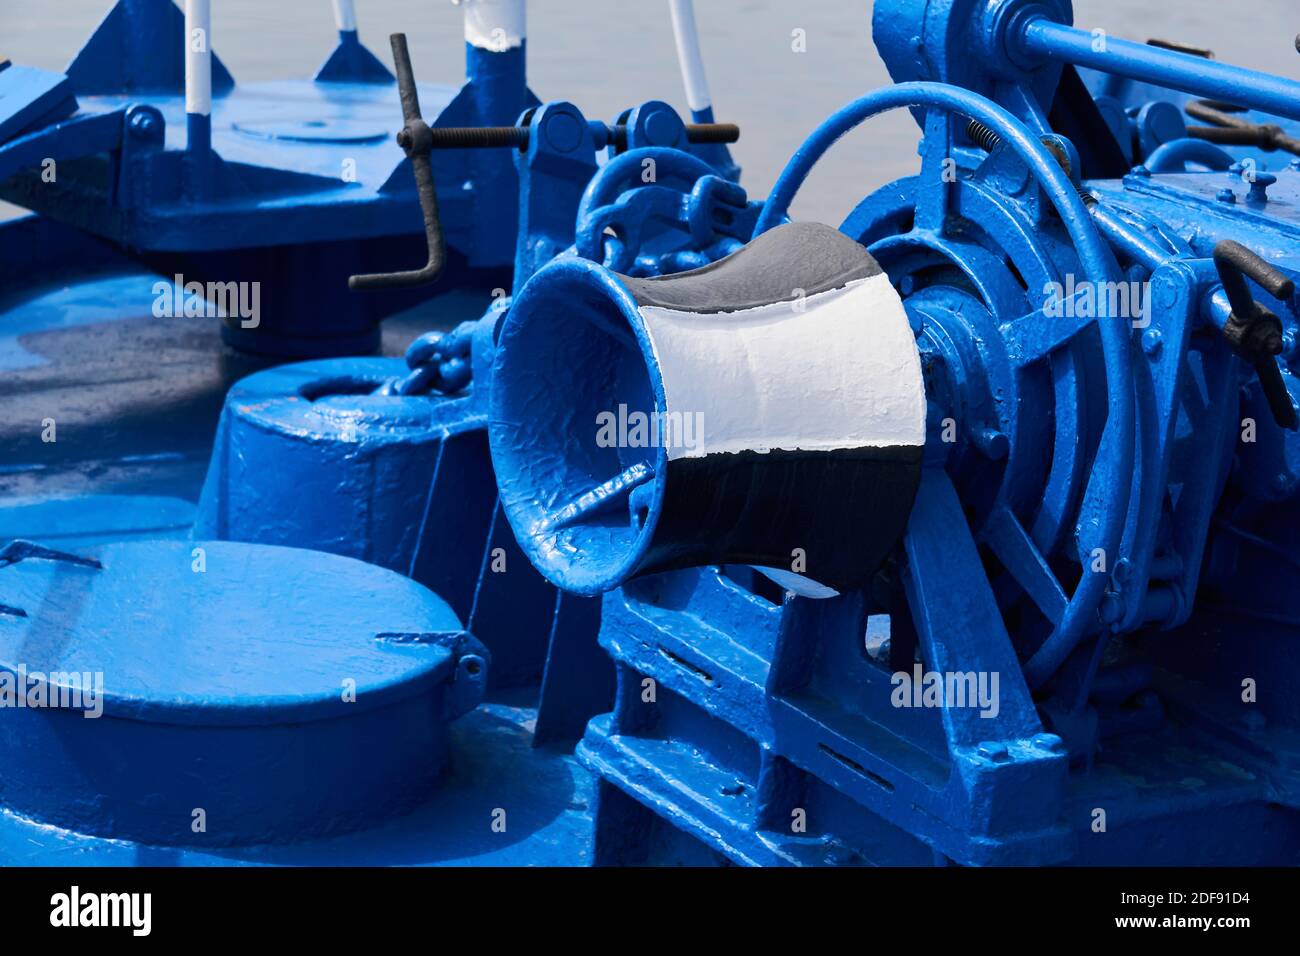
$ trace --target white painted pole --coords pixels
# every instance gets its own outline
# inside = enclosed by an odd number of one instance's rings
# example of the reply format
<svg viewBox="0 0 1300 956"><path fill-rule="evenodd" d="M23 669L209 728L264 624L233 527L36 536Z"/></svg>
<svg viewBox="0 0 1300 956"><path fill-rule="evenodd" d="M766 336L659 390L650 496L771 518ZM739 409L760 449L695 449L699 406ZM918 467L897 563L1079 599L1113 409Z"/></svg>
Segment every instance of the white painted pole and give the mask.
<svg viewBox="0 0 1300 956"><path fill-rule="evenodd" d="M341 33L356 33L357 25L354 0L333 0L333 7L337 29Z"/></svg>
<svg viewBox="0 0 1300 956"><path fill-rule="evenodd" d="M185 0L185 101L187 117L187 148L193 152L207 152L211 145L211 131L212 85L210 0Z"/></svg>
<svg viewBox="0 0 1300 956"><path fill-rule="evenodd" d="M712 105L703 63L693 7L693 0L669 0L670 12L679 64L688 104L694 115L711 111Z"/></svg>
<svg viewBox="0 0 1300 956"><path fill-rule="evenodd" d="M478 48L499 53L522 46L526 34L526 0L456 0L463 8L465 42Z"/></svg>

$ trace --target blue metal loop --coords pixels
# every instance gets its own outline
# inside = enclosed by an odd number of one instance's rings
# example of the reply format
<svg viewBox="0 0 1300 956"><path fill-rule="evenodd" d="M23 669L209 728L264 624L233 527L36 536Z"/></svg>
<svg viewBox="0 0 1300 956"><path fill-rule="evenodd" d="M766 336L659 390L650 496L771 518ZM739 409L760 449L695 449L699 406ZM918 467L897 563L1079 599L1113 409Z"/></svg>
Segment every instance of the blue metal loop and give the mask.
<svg viewBox="0 0 1300 956"><path fill-rule="evenodd" d="M778 178L755 227L755 237L787 219L791 201L818 160L845 134L878 113L906 107L919 107L967 116L997 133L1003 143L1015 151L1041 185L1059 215L1075 247L1087 281L1098 283L1118 281L1119 269L1111 250L1100 236L1072 181L1038 138L1006 110L982 96L961 88L933 82L907 82L866 94L830 116L797 149ZM1100 316L1098 321L1107 380L1108 416L1087 490L1104 489L1097 514L1086 518L1098 528L1097 541L1112 568L1118 555L1128 511L1135 454L1135 421L1130 330L1122 317ZM1099 625L1098 609L1109 584L1109 574L1090 572L1086 569L1057 626L1024 667L1031 686L1042 685L1060 666L1079 643Z"/></svg>
<svg viewBox="0 0 1300 956"><path fill-rule="evenodd" d="M471 347L476 322L463 322L450 332L434 331L427 332L416 338L408 347L405 356L410 372L404 377L390 381L377 390L376 394L409 396L436 391L450 394L463 390L469 385L472 378Z"/></svg>
<svg viewBox="0 0 1300 956"><path fill-rule="evenodd" d="M1212 171L1226 171L1234 161L1233 157L1220 147L1207 141L1193 138L1180 138L1164 143L1151 152L1143 164L1151 173L1184 172L1186 163L1190 162L1205 166Z"/></svg>
<svg viewBox="0 0 1300 956"><path fill-rule="evenodd" d="M575 235L575 251L583 258L598 262L619 273L638 276L666 274L703 266L737 250L748 236L759 206L748 202L744 188L720 176L714 168L689 153L666 147L645 147L623 153L605 165L590 182L579 205ZM676 223L683 236L673 238L664 223Z"/></svg>
<svg viewBox="0 0 1300 956"><path fill-rule="evenodd" d="M684 183L692 183L703 176L715 174L716 170L694 155L668 147L643 147L623 153L606 163L586 187L578 211L579 222L594 209L611 203L627 190L642 185L646 159L653 162L655 181L674 180Z"/></svg>

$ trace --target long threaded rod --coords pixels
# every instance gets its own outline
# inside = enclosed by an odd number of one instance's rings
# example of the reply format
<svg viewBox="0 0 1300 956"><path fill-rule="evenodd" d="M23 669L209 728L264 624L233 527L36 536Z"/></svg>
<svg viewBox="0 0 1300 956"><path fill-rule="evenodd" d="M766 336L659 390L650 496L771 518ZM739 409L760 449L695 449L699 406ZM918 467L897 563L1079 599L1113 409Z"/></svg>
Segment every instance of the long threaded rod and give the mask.
<svg viewBox="0 0 1300 956"><path fill-rule="evenodd" d="M448 127L431 129L431 149L482 148L526 148L530 138L530 128L517 126L486 126L482 127ZM685 128L687 141L693 143L733 143L739 140L740 130L737 125L725 123L709 123L705 124L687 124ZM607 127L608 141L620 147L626 143L626 127L621 125ZM398 143L406 148L400 133Z"/></svg>

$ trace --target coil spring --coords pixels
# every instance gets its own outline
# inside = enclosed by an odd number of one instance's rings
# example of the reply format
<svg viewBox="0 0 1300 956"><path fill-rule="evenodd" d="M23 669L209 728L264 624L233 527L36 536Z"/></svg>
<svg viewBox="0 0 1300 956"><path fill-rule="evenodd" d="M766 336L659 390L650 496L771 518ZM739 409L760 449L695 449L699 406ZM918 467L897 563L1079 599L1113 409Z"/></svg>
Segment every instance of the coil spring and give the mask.
<svg viewBox="0 0 1300 956"><path fill-rule="evenodd" d="M969 139L986 152L990 153L1001 143L1001 137L993 130L976 120L970 119L965 132ZM1068 176L1070 172L1068 159L1053 142L1044 141L1044 144ZM1090 207L1098 203L1098 199L1081 186L1072 184L1084 205Z"/></svg>

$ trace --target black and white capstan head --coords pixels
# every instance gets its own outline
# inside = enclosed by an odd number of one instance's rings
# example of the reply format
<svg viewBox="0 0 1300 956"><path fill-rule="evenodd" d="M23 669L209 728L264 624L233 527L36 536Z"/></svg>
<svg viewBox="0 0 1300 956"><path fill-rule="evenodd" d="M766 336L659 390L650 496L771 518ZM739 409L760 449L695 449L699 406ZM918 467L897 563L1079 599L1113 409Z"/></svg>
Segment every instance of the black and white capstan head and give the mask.
<svg viewBox="0 0 1300 956"><path fill-rule="evenodd" d="M798 590L797 576L838 591L865 583L900 537L919 478L926 412L918 350L899 296L865 248L829 226L792 222L765 233L731 256L695 271L649 279L623 277L586 260L559 260L545 267L523 288L502 328L494 371L489 434L503 507L530 560L557 586L586 595L608 590L638 574L718 562L770 568Z"/></svg>

